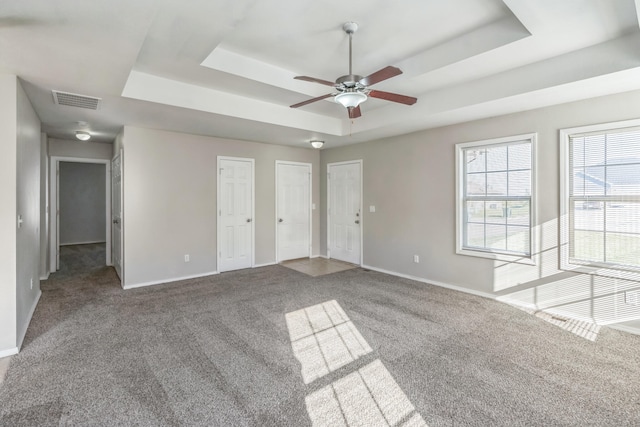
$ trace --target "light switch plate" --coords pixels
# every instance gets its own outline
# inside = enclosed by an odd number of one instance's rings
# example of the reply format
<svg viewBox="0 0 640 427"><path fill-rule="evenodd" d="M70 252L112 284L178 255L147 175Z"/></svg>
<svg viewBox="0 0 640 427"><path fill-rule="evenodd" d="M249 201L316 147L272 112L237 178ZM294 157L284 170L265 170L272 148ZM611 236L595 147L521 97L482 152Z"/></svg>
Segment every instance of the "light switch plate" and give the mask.
<svg viewBox="0 0 640 427"><path fill-rule="evenodd" d="M371 213L375 213L376 211L376 207L374 205L370 205L369 208L369 212Z"/></svg>

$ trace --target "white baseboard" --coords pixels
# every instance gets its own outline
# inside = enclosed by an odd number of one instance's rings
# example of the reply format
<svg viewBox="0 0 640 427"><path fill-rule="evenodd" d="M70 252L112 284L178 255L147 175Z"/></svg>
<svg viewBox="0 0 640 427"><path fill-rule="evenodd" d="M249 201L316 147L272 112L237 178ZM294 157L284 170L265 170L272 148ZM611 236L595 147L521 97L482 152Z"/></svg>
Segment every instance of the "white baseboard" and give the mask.
<svg viewBox="0 0 640 427"><path fill-rule="evenodd" d="M37 295L31 308L26 321L23 328L18 335L18 342L17 349L19 350L22 346L24 338L25 338L28 327L31 321L42 293L39 289Z"/></svg>
<svg viewBox="0 0 640 427"><path fill-rule="evenodd" d="M48 280L49 276L50 276L50 272L47 272L46 275L40 277L39 280L43 281L44 280Z"/></svg>
<svg viewBox="0 0 640 427"><path fill-rule="evenodd" d="M156 285L170 283L185 280L217 275L219 273L216 271L210 272L199 274L187 276L158 280L160 281L153 281L131 284L127 285L123 285L123 289L127 290L132 289L143 287Z"/></svg>
<svg viewBox="0 0 640 427"><path fill-rule="evenodd" d="M445 288L470 294L495 300L497 296L485 292L473 290L466 288L437 281L419 277L400 273L366 265L361 265L362 268L387 274L412 280Z"/></svg>
<svg viewBox="0 0 640 427"><path fill-rule="evenodd" d="M325 255L319 254L315 255L314 255L309 258L320 258L329 259L329 257Z"/></svg>
<svg viewBox="0 0 640 427"><path fill-rule="evenodd" d="M2 358L18 354L18 347L13 347L15 348L12 348L4 350L0 350L0 358Z"/></svg>
<svg viewBox="0 0 640 427"><path fill-rule="evenodd" d="M640 335L640 328L636 328L624 325L619 325L611 324L613 325L608 325L608 327L624 332L633 334L638 335Z"/></svg>
<svg viewBox="0 0 640 427"><path fill-rule="evenodd" d="M269 263L258 264L254 265L253 268L257 268L269 266L275 265L278 263L274 262L267 262Z"/></svg>

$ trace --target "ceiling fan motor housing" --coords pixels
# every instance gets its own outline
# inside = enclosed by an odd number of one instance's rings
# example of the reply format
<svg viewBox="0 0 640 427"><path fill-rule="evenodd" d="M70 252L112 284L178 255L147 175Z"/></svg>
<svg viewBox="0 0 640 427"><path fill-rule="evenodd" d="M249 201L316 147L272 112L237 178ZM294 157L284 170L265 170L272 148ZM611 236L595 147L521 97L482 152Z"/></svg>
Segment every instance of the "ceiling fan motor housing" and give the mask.
<svg viewBox="0 0 640 427"><path fill-rule="evenodd" d="M336 84L344 86L346 88L352 88L356 87L358 83L363 77L359 75L351 74L347 75L345 75L340 77L336 80Z"/></svg>

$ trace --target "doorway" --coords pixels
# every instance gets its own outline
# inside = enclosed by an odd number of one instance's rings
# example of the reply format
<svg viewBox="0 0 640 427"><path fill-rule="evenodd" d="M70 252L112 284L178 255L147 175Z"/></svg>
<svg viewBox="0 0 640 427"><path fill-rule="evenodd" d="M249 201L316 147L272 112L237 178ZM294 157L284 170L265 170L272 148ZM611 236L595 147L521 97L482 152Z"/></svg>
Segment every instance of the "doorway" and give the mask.
<svg viewBox="0 0 640 427"><path fill-rule="evenodd" d="M218 261L218 271L222 272L253 267L254 261L254 237L255 233L254 220L254 159L218 156L218 190L217 195L218 217L217 235Z"/></svg>
<svg viewBox="0 0 640 427"><path fill-rule="evenodd" d="M311 176L312 164L306 163L276 161L276 258L277 262L294 259L311 257Z"/></svg>
<svg viewBox="0 0 640 427"><path fill-rule="evenodd" d="M51 157L50 180L51 184L50 247L51 252L50 271L55 273L60 267L60 247L64 245L95 244L99 242L104 242L105 248L104 263L111 266L111 201L110 160L60 157ZM99 216L95 214L97 208L100 212ZM97 193L100 200L94 198ZM96 174L96 166L100 172ZM103 175L98 179L97 174Z"/></svg>
<svg viewBox="0 0 640 427"><path fill-rule="evenodd" d="M327 165L327 183L328 193L327 197L328 203L327 209L328 229L327 243L328 251L328 257L359 265L362 263L362 160L348 162L332 163Z"/></svg>

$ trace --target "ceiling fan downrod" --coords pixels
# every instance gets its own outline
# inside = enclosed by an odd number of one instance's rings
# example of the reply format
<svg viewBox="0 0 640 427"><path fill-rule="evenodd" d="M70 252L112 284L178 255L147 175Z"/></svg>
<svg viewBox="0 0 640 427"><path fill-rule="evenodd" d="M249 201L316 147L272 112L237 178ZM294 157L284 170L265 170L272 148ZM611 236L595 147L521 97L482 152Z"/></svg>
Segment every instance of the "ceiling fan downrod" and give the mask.
<svg viewBox="0 0 640 427"><path fill-rule="evenodd" d="M348 34L349 38L349 75L352 75L352 35L357 31L358 27L357 23L353 22L348 22L343 25L343 30Z"/></svg>
<svg viewBox="0 0 640 427"><path fill-rule="evenodd" d="M358 81L362 79L362 76L354 75L352 69L352 35L356 32L358 28L358 24L350 21L351 22L346 22L343 26L343 30L348 34L349 38L349 51L348 66L349 64L348 74L337 79L335 84L344 84L348 88L355 88Z"/></svg>

